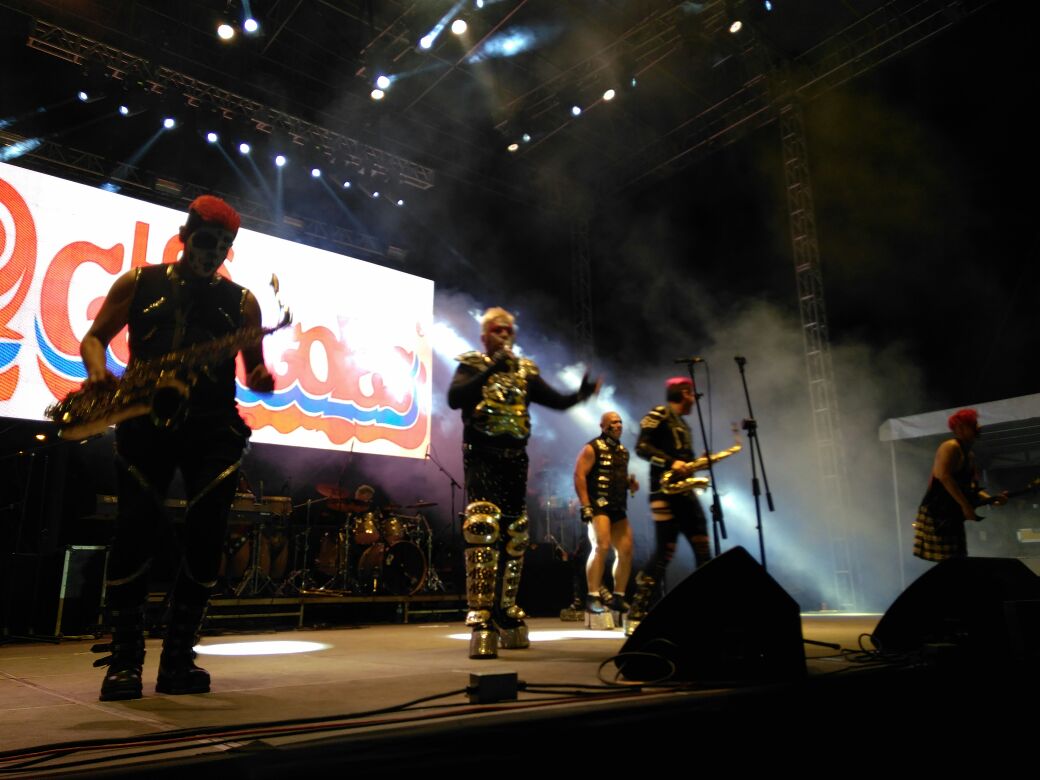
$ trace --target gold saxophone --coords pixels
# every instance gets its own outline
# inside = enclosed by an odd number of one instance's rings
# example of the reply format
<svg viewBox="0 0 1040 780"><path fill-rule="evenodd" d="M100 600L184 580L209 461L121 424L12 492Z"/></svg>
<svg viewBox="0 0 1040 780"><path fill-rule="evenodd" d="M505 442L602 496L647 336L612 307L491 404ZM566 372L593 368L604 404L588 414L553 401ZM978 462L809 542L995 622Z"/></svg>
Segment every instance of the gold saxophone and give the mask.
<svg viewBox="0 0 1040 780"><path fill-rule="evenodd" d="M703 477L697 477L692 474L684 477L678 474L673 470L666 470L661 478L659 491L667 495L675 495L695 490L704 491L710 484L710 479ZM719 452L690 461L687 465L692 467L693 471L705 470L708 466L709 460L713 463L736 454L743 449L736 428L734 428L735 441L733 446Z"/></svg>
<svg viewBox="0 0 1040 780"><path fill-rule="evenodd" d="M78 441L103 433L108 427L129 419L148 414L157 428L174 429L183 419L192 386L203 368L230 358L242 349L291 323L291 314L287 309L278 325L270 328L244 328L211 341L189 346L150 360L132 361L116 384L97 384L80 388L46 409L45 415L59 426L59 437L71 441Z"/></svg>

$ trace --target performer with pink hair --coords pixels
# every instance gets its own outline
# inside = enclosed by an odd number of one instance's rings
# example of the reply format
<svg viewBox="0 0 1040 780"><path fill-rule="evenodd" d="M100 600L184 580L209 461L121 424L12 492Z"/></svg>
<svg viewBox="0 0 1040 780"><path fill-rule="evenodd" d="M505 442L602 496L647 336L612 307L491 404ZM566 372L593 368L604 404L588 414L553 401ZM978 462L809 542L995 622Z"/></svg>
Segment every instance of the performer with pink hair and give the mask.
<svg viewBox="0 0 1040 780"><path fill-rule="evenodd" d="M973 499L990 499L989 495L977 486L978 476L972 446L981 433L976 409L961 409L948 418L948 426L955 436L941 443L937 450L927 490L919 508L914 526L915 530L913 553L916 557L935 562L968 556L964 522L978 520ZM1007 492L992 498L992 503L998 506L1007 502Z"/></svg>

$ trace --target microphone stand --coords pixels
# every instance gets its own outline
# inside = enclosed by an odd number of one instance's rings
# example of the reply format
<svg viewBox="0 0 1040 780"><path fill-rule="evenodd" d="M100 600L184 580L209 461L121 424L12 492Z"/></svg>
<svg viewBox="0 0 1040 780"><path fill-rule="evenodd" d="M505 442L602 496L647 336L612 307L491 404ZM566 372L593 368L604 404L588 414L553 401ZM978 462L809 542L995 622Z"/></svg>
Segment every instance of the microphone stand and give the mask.
<svg viewBox="0 0 1040 780"><path fill-rule="evenodd" d="M756 528L758 535L760 551L760 558L763 569L767 570L766 552L765 548L760 497L761 491L757 473L758 464L760 466L764 483L768 508L770 512L774 512L775 508L769 485L757 431L757 422L754 416L746 378L745 367L747 359L737 355L734 359L738 367L743 387L749 416L742 423L742 428L747 432L750 454L752 491L754 499L756 518Z"/></svg>
<svg viewBox="0 0 1040 780"><path fill-rule="evenodd" d="M464 488L453 476L433 455L432 446L428 446L426 457L450 480L450 513L451 542L449 558L454 575L455 558L457 547L456 535L457 531L456 500L456 489L460 490ZM435 570L432 558L432 543L430 553L431 559L428 563L430 568Z"/></svg>
<svg viewBox="0 0 1040 780"><path fill-rule="evenodd" d="M711 457L703 414L699 401L704 395L696 390L696 385L694 373L694 365L698 362L704 362L699 358L680 362L685 362L694 388L695 405L701 433L707 455L709 477L712 493L711 511L713 536L716 557L721 553L721 540L727 539L723 512L715 478L713 461Z"/></svg>

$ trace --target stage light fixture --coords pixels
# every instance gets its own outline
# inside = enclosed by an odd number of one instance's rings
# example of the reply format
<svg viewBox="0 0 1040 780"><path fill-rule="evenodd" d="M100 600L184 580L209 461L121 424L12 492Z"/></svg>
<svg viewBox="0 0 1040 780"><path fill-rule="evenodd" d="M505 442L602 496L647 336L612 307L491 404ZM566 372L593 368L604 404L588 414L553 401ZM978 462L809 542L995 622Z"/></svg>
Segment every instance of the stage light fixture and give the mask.
<svg viewBox="0 0 1040 780"><path fill-rule="evenodd" d="M342 185L344 189L349 189L352 187L352 183L348 180L345 180Z"/></svg>
<svg viewBox="0 0 1040 780"><path fill-rule="evenodd" d="M577 105L573 105L570 110L571 115L575 117L579 116L582 112L581 107Z"/></svg>
<svg viewBox="0 0 1040 780"><path fill-rule="evenodd" d="M521 139L524 143L529 143L531 140L531 136L530 134L526 132L522 134Z"/></svg>
<svg viewBox="0 0 1040 780"><path fill-rule="evenodd" d="M475 6L478 10L483 8L485 4L484 0L475 0Z"/></svg>
<svg viewBox="0 0 1040 780"><path fill-rule="evenodd" d="M253 34L257 33L259 29L259 23L253 17L249 17L244 20L243 24L243 28L246 33Z"/></svg>
<svg viewBox="0 0 1040 780"><path fill-rule="evenodd" d="M731 34L735 34L739 32L742 28L742 23L740 20L736 20L731 23L728 29Z"/></svg>
<svg viewBox="0 0 1040 780"><path fill-rule="evenodd" d="M764 7L767 12L773 10L773 5L771 1L772 0L764 0Z"/></svg>
<svg viewBox="0 0 1040 780"><path fill-rule="evenodd" d="M39 433L35 435L35 439L42 442L42 441L46 441L47 437L45 433Z"/></svg>
<svg viewBox="0 0 1040 780"><path fill-rule="evenodd" d="M281 154L277 154L274 159L275 165L278 167L282 167L287 163L287 158Z"/></svg>
<svg viewBox="0 0 1040 780"><path fill-rule="evenodd" d="M217 143L219 139L217 132L209 131L206 135L206 139L208 143L213 144Z"/></svg>
<svg viewBox="0 0 1040 780"><path fill-rule="evenodd" d="M397 207L402 207L406 204L405 203L404 199L399 198L396 202Z"/></svg>
<svg viewBox="0 0 1040 780"><path fill-rule="evenodd" d="M234 38L235 32L234 28L230 24L223 22L217 26L217 34L220 39L226 42L231 40Z"/></svg>
<svg viewBox="0 0 1040 780"><path fill-rule="evenodd" d="M375 79L375 86L379 89L384 91L388 89L391 84L391 80L387 75L381 74Z"/></svg>
<svg viewBox="0 0 1040 780"><path fill-rule="evenodd" d="M512 153L512 152L516 152L519 148L519 144L515 142L512 143L511 143L507 146L507 150Z"/></svg>
<svg viewBox="0 0 1040 780"><path fill-rule="evenodd" d="M129 116L130 112L129 107L125 104L121 104L118 108L118 113L125 117Z"/></svg>
<svg viewBox="0 0 1040 780"><path fill-rule="evenodd" d="M452 33L458 36L462 35L467 31L468 27L467 23L464 19L458 18L453 21L450 28Z"/></svg>
<svg viewBox="0 0 1040 780"><path fill-rule="evenodd" d="M86 102L89 100L89 96L87 92L80 90L77 94L77 98L82 102Z"/></svg>
<svg viewBox="0 0 1040 780"><path fill-rule="evenodd" d="M240 154L244 155L248 155L251 151L251 146L245 142L241 142L238 147Z"/></svg>
<svg viewBox="0 0 1040 780"><path fill-rule="evenodd" d="M312 168L311 171L311 176L314 178L320 178L322 174L321 170L318 168Z"/></svg>
<svg viewBox="0 0 1040 780"><path fill-rule="evenodd" d="M603 94L603 100L607 102L611 101L615 98L616 94L615 90L611 88L606 90Z"/></svg>
<svg viewBox="0 0 1040 780"><path fill-rule="evenodd" d="M172 117L165 117L163 120L163 127L168 130L176 127L176 120Z"/></svg>
<svg viewBox="0 0 1040 780"><path fill-rule="evenodd" d="M384 90L376 88L371 91L370 96L373 100L377 101L382 100L385 96Z"/></svg>
<svg viewBox="0 0 1040 780"><path fill-rule="evenodd" d="M434 36L427 34L420 39L419 44L421 48L425 50L429 50L432 46L434 42Z"/></svg>
<svg viewBox="0 0 1040 780"><path fill-rule="evenodd" d="M372 196L373 200L379 198L380 194L378 190L374 191L373 190Z"/></svg>

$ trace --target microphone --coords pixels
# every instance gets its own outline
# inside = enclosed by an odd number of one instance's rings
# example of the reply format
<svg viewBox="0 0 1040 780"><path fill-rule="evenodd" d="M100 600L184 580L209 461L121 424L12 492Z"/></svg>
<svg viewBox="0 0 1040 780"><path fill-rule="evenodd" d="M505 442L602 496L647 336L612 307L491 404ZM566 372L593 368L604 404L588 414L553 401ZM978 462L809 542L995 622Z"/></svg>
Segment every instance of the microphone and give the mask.
<svg viewBox="0 0 1040 780"><path fill-rule="evenodd" d="M676 358L673 362L677 364L694 364L701 363L705 362L704 358L697 356L691 356L693 357L680 358Z"/></svg>

